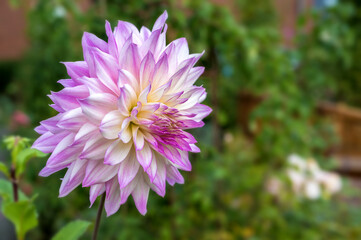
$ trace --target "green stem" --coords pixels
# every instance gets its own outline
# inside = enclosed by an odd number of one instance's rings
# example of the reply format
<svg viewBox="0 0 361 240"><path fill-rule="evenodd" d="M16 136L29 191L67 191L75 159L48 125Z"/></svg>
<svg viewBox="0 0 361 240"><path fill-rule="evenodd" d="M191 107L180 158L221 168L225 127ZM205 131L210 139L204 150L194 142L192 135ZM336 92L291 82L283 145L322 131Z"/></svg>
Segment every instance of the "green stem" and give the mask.
<svg viewBox="0 0 361 240"><path fill-rule="evenodd" d="M17 202L18 200L18 183L16 177L16 173L14 165L13 167L12 165L10 174L11 176L11 180L13 188L13 196L14 202Z"/></svg>
<svg viewBox="0 0 361 240"><path fill-rule="evenodd" d="M97 236L99 228L101 218L103 209L104 208L104 204L106 195L106 193L104 192L101 198L98 209L96 220L93 233L92 240L96 240L97 238Z"/></svg>

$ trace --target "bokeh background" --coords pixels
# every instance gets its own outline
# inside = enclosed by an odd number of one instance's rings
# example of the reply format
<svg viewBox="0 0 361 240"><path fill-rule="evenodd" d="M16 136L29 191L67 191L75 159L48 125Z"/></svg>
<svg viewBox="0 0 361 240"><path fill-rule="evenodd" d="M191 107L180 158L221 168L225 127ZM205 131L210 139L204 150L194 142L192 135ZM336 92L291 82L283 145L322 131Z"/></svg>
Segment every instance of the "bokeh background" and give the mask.
<svg viewBox="0 0 361 240"><path fill-rule="evenodd" d="M168 42L183 36L187 37L191 52L206 51L199 64L207 68L197 84L206 86L208 94L206 104L214 109L202 129L192 131L198 140L202 153L192 156L193 171L185 174L185 184L168 187L165 199L150 193L147 216L143 217L137 211L131 199L115 215L103 219L99 235L100 239L192 239L221 240L244 239L305 239L361 239L361 112L361 2L357 0L158 0L151 1L95 0L0 0L0 136L16 134L34 139L38 136L32 129L42 120L55 114L46 95L62 88L56 81L66 77L66 68L59 62L82 60L81 37L85 30L105 39L105 18L114 26L118 19L132 22L138 27L152 25L157 16L167 9L169 15L167 36ZM20 183L22 191L30 195L38 194L35 204L39 214L39 226L27 234L27 239L49 240L59 228L74 219L95 219L97 203L89 210L88 190L79 187L65 198L57 199L62 171L47 178L38 178L38 173L47 159L35 159L30 162ZM314 158L323 169L342 174L342 190L336 194L309 199L284 188L275 194L269 189L269 179L276 177L286 185L290 183L285 176L287 157L292 154ZM13 239L13 226L0 215L0 238ZM0 151L1 161L9 162L9 154L3 147ZM83 239L90 239L90 228Z"/></svg>

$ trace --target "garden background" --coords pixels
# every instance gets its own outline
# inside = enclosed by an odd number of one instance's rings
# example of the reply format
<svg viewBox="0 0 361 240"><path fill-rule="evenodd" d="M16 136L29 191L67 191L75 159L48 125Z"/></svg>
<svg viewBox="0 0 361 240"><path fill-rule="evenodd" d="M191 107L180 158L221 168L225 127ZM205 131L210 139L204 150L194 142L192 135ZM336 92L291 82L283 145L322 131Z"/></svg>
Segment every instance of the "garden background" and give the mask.
<svg viewBox="0 0 361 240"><path fill-rule="evenodd" d="M102 222L99 235L100 239L205 239L216 240L247 239L251 240L266 239L361 239L361 122L361 41L361 2L357 0L226 0L181 0L128 1L118 0L2 0L0 4L0 80L0 136L18 135L34 139L38 136L32 129L42 120L56 114L49 106L50 100L46 95L61 88L57 81L66 77L66 68L59 62L82 60L81 38L84 31L91 32L105 40L105 18L115 27L117 20L129 21L138 26L149 26L165 9L169 13L167 38L169 42L183 35L187 38L191 52L205 52L198 65L205 66L207 70L196 84L206 86L208 95L205 103L214 109L202 129L192 131L202 152L192 157L193 170L184 174L186 184L168 188L164 199L150 193L147 216L141 216L131 200L121 206L120 211ZM47 159L35 158L29 162L20 181L20 188L27 195L38 194L34 202L38 215L38 226L29 232L26 239L49 239L66 223L75 219L95 219L97 203L89 210L88 190L79 187L65 198L57 198L62 171L45 179L37 176ZM339 172L342 176L343 186L341 192L331 196L322 196L315 200L303 198L290 191L283 191L273 195L267 187L270 178L277 177L288 185L284 172L287 167L287 157L292 154L315 158L323 169ZM13 225L0 215L0 239L15 239ZM10 156L4 145L0 151L0 161L8 164ZM82 238L89 239L91 226Z"/></svg>

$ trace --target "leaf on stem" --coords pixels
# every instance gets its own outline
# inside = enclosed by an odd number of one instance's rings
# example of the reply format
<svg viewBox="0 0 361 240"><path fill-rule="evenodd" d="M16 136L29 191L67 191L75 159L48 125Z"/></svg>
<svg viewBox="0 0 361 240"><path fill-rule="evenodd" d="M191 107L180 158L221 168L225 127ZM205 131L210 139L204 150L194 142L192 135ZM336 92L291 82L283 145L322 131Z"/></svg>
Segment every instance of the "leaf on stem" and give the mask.
<svg viewBox="0 0 361 240"><path fill-rule="evenodd" d="M0 162L0 172L2 172L8 179L10 176L9 170L8 168L4 163Z"/></svg>
<svg viewBox="0 0 361 240"><path fill-rule="evenodd" d="M38 225L37 213L34 205L32 201L33 200L21 200L23 201L13 202L7 203L3 205L3 212L4 216L10 220L15 226L17 236L19 240L21 240L25 239L25 236L28 231L32 229Z"/></svg>
<svg viewBox="0 0 361 240"><path fill-rule="evenodd" d="M70 240L76 240L82 235L83 235L89 226L90 224L90 222L81 220L77 220L69 223L62 228L52 239L53 240L61 240L65 239Z"/></svg>
<svg viewBox="0 0 361 240"><path fill-rule="evenodd" d="M27 163L31 158L38 157L44 157L48 154L43 153L38 150L29 148L27 148L19 152L16 158L16 177L18 178L24 171Z"/></svg>

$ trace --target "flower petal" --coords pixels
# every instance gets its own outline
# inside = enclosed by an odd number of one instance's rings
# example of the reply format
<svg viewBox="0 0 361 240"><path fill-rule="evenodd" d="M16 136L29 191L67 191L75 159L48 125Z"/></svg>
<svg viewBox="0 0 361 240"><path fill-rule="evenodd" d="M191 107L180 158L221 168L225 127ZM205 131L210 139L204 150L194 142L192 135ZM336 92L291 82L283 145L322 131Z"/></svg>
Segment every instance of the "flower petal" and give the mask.
<svg viewBox="0 0 361 240"><path fill-rule="evenodd" d="M149 148L149 144L145 143L142 149L137 151L136 152L137 159L140 164L143 168L145 172L146 171L150 165L152 160L152 151L150 147Z"/></svg>
<svg viewBox="0 0 361 240"><path fill-rule="evenodd" d="M83 161L79 160L72 163L72 164L69 168L64 177L61 184L59 192L59 197L63 197L67 195L79 185L82 181L84 176L86 164L86 161Z"/></svg>
<svg viewBox="0 0 361 240"><path fill-rule="evenodd" d="M115 165L121 163L128 155L133 144L132 142L124 143L120 140L116 140L109 146L105 154L104 163L104 164L111 165Z"/></svg>
<svg viewBox="0 0 361 240"><path fill-rule="evenodd" d="M86 143L81 154L80 154L79 158L83 159L96 160L103 159L105 155L107 148L111 145L112 141L103 138L101 134L97 134L99 135L94 136L89 140Z"/></svg>
<svg viewBox="0 0 361 240"><path fill-rule="evenodd" d="M120 112L119 110L115 110L106 114L102 120L99 128L103 136L104 137L108 139L114 139L118 138L118 135L121 130L121 126L123 121L125 118Z"/></svg>
<svg viewBox="0 0 361 240"><path fill-rule="evenodd" d="M121 204L120 192L119 185L116 178L113 178L113 179L109 181L105 184L106 188L106 192L105 207L106 212L108 217L118 211L119 208Z"/></svg>
<svg viewBox="0 0 361 240"><path fill-rule="evenodd" d="M129 154L126 160L123 161L120 165L118 173L118 181L121 189L125 187L134 179L138 172L140 166L138 162L135 157L135 156L134 152L133 154Z"/></svg>
<svg viewBox="0 0 361 240"><path fill-rule="evenodd" d="M142 149L143 149L144 143L144 136L142 132L139 128L138 126L133 126L132 129L133 135L133 139L135 147L136 150L138 151Z"/></svg>
<svg viewBox="0 0 361 240"><path fill-rule="evenodd" d="M97 197L104 193L105 191L105 184L101 183L99 184L95 184L91 186L90 187L89 193L90 207L92 206Z"/></svg>
<svg viewBox="0 0 361 240"><path fill-rule="evenodd" d="M101 122L101 121L107 113L113 110L117 110L117 99L114 95L105 93L101 93L97 94L94 94L85 99L81 100L79 100L81 107L82 112L87 116L89 120L97 124Z"/></svg>
<svg viewBox="0 0 361 240"><path fill-rule="evenodd" d="M95 161L91 160L90 162L89 160L85 171L85 176L82 183L83 187L88 187L95 184L104 183L108 181L114 177L117 173L118 172L118 168L113 166L105 165L104 166L103 161Z"/></svg>
<svg viewBox="0 0 361 240"><path fill-rule="evenodd" d="M108 46L106 42L100 39L93 34L85 32L83 35L82 40L82 44L84 59L87 64L89 72L89 77L95 77L95 63L93 53L93 48L97 48L104 52L108 52Z"/></svg>
<svg viewBox="0 0 361 240"><path fill-rule="evenodd" d="M148 185L145 181L143 177L139 179L137 184L135 188L132 193L133 198L136 206L139 212L143 215L145 215L147 211L147 204L149 192L149 188L150 189Z"/></svg>

